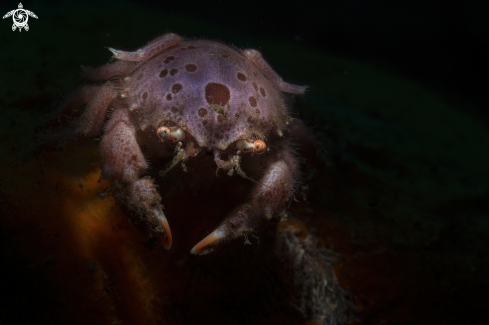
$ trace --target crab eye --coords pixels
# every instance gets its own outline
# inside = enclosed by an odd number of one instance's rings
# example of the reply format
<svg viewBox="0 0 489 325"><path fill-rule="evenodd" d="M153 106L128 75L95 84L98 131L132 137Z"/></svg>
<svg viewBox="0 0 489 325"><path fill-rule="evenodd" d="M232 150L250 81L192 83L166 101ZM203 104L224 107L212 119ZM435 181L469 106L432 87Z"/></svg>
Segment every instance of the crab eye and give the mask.
<svg viewBox="0 0 489 325"><path fill-rule="evenodd" d="M242 139L237 141L236 145L237 149L244 152L245 153L254 153L258 154L262 153L266 150L266 146L265 142L261 140L257 140L252 143L251 143L246 140Z"/></svg>
<svg viewBox="0 0 489 325"><path fill-rule="evenodd" d="M171 127L167 127L163 126L157 129L157 135L160 139L165 140L169 140L175 142L181 141L185 139L186 135L185 136L185 131L177 126Z"/></svg>
<svg viewBox="0 0 489 325"><path fill-rule="evenodd" d="M164 140L169 138L171 135L171 130L167 127L163 126L157 129L157 135L160 139Z"/></svg>
<svg viewBox="0 0 489 325"><path fill-rule="evenodd" d="M266 149L266 145L264 141L260 140L255 140L253 144L253 153L257 153L258 154L263 153Z"/></svg>

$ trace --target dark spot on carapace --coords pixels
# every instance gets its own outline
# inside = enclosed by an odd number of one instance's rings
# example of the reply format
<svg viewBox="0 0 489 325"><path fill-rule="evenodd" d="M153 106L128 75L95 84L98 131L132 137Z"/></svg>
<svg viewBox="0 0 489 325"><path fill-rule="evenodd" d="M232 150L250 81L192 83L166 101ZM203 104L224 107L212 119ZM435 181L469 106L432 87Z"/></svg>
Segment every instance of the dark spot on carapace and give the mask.
<svg viewBox="0 0 489 325"><path fill-rule="evenodd" d="M178 73L178 69L174 69L176 68L170 70L170 75L173 76L177 74Z"/></svg>
<svg viewBox="0 0 489 325"><path fill-rule="evenodd" d="M249 116L247 119L247 122L251 124L253 121L253 117Z"/></svg>
<svg viewBox="0 0 489 325"><path fill-rule="evenodd" d="M185 67L186 71L189 72L195 72L197 70L197 66L194 64L186 64Z"/></svg>
<svg viewBox="0 0 489 325"><path fill-rule="evenodd" d="M229 102L230 96L230 91L228 87L222 84L216 83L211 83L213 82L206 84L205 91L205 98L208 103L217 105L224 106Z"/></svg>
<svg viewBox="0 0 489 325"><path fill-rule="evenodd" d="M173 106L172 105L171 110L173 113L177 113L179 110L177 107Z"/></svg>
<svg viewBox="0 0 489 325"><path fill-rule="evenodd" d="M258 87L256 83L254 82L252 82L252 85L256 92L257 90L258 92Z"/></svg>
<svg viewBox="0 0 489 325"><path fill-rule="evenodd" d="M169 101L172 100L172 96L170 93L166 95L166 99Z"/></svg>
<svg viewBox="0 0 489 325"><path fill-rule="evenodd" d="M144 102L146 100L148 95L147 92L144 92L142 96Z"/></svg>
<svg viewBox="0 0 489 325"><path fill-rule="evenodd" d="M162 70L159 74L159 78L163 78L164 77L168 74L168 70L166 69Z"/></svg>
<svg viewBox="0 0 489 325"><path fill-rule="evenodd" d="M237 73L237 78L242 81L244 82L248 80L247 79L246 75L240 72Z"/></svg>
<svg viewBox="0 0 489 325"><path fill-rule="evenodd" d="M260 87L259 90L260 88L260 92L263 97L266 97L266 93L264 89L265 88Z"/></svg>
<svg viewBox="0 0 489 325"><path fill-rule="evenodd" d="M257 115L260 115L260 110L257 108L255 111Z"/></svg>
<svg viewBox="0 0 489 325"><path fill-rule="evenodd" d="M175 59L174 56L171 56L167 57L164 61L164 63L168 63Z"/></svg>
<svg viewBox="0 0 489 325"><path fill-rule="evenodd" d="M226 58L228 58L230 56L226 54L221 54L221 57Z"/></svg>
<svg viewBox="0 0 489 325"><path fill-rule="evenodd" d="M208 121L206 120L205 120L202 122L203 126L207 126L208 125Z"/></svg>
<svg viewBox="0 0 489 325"><path fill-rule="evenodd" d="M217 117L218 124L219 123L223 123L225 119L223 115L222 114L218 114Z"/></svg>
<svg viewBox="0 0 489 325"><path fill-rule="evenodd" d="M175 94L182 90L183 88L184 87L180 84L179 83L172 85L172 88L171 89L174 94Z"/></svg>
<svg viewBox="0 0 489 325"><path fill-rule="evenodd" d="M200 108L198 111L198 115L201 117L205 117L203 116L207 115L207 110L205 108Z"/></svg>
<svg viewBox="0 0 489 325"><path fill-rule="evenodd" d="M137 78L137 80L141 80L143 78L143 74L139 74Z"/></svg>
<svg viewBox="0 0 489 325"><path fill-rule="evenodd" d="M237 120L239 118L240 114L239 113L235 113L235 120Z"/></svg>
<svg viewBox="0 0 489 325"><path fill-rule="evenodd" d="M257 102L255 97L251 96L250 98L249 96L249 102L252 107L256 107L257 106Z"/></svg>

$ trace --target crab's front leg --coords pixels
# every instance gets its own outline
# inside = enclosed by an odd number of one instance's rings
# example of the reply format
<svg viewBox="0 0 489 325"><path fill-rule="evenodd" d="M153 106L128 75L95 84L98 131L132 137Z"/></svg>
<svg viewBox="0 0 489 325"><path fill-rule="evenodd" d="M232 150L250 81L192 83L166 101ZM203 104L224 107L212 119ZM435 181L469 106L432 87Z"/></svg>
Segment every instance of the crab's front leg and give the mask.
<svg viewBox="0 0 489 325"><path fill-rule="evenodd" d="M108 109L117 97L118 92L112 83L108 82L101 86L93 85L86 85L82 86L68 95L66 100L61 103L57 117L46 121L37 128L41 131L36 136L48 143L55 144L61 141L72 141L81 137L92 137L97 135L102 129ZM80 117L74 120L69 127L65 127L59 128L60 115L72 115L82 110L84 106L86 106ZM54 131L45 131L54 124L56 127Z"/></svg>
<svg viewBox="0 0 489 325"><path fill-rule="evenodd" d="M256 65L265 76L282 91L293 94L303 95L309 86L301 86L287 83L270 67L263 58L260 52L252 49L248 49L243 51L244 56L248 58L252 62Z"/></svg>
<svg viewBox="0 0 489 325"><path fill-rule="evenodd" d="M123 61L140 62L145 60L171 47L176 45L183 40L181 37L175 34L171 33L167 33L156 39L150 42L145 46L138 50L133 52L129 52L118 50L111 48L108 49L113 53L113 58Z"/></svg>
<svg viewBox="0 0 489 325"><path fill-rule="evenodd" d="M168 222L162 211L161 198L156 189L155 185L149 178L141 177L142 172L149 166L141 151L135 137L135 129L125 109L117 109L112 115L105 128L105 133L101 141L102 171L102 175L106 178L122 181L124 191L126 195L124 200L127 205L139 215L145 219L151 228L162 240L163 244L166 249L170 249L172 242L172 238Z"/></svg>
<svg viewBox="0 0 489 325"><path fill-rule="evenodd" d="M294 192L299 176L298 163L286 141L282 140L276 147L272 149L274 153L265 158L265 171L262 177L253 188L250 202L239 206L209 235L192 248L191 253L201 255L206 254L213 251L215 247L220 243L234 239L245 234L253 232L262 227L265 222L270 221L272 216L283 213L287 203L291 198ZM237 173L243 173L240 169Z"/></svg>

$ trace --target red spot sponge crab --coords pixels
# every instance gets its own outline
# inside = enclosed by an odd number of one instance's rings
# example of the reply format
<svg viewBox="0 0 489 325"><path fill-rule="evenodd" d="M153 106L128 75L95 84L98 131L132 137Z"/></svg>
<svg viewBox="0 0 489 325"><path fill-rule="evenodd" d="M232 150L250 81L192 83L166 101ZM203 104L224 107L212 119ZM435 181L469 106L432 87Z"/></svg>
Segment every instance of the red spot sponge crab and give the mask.
<svg viewBox="0 0 489 325"><path fill-rule="evenodd" d="M295 128L290 123L303 126L291 118L289 106L283 93L304 94L306 87L285 83L264 60L258 51L249 49L240 52L220 43L206 40L186 40L170 32L154 40L135 52L128 52L112 49L114 61L98 68L83 67L84 75L90 82L71 93L61 105L61 111L84 109L82 114L68 128L44 136L49 140L72 139L102 135L100 146L102 176L115 182L118 200L141 216L154 233L158 235L168 250L173 243L168 220L162 210L161 197L152 179L145 175L149 167L148 156L171 157L167 167L158 173L163 178L172 167L181 164L185 172L187 160L198 161L200 173L209 179L215 177L215 168L227 171L228 175L238 174L255 182L249 200L236 207L215 230L192 248L191 254L207 254L219 244L257 230L276 216L282 215L298 184L299 166L289 141Z"/></svg>

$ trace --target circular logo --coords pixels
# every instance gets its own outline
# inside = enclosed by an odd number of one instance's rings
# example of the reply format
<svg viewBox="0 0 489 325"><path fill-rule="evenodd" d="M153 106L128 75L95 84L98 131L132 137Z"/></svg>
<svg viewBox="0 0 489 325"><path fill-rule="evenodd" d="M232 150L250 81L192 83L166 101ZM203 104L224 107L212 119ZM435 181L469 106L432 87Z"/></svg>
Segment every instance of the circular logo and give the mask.
<svg viewBox="0 0 489 325"><path fill-rule="evenodd" d="M13 20L17 27L22 27L26 25L28 20L28 16L25 10L21 9L17 9L14 14L13 16Z"/></svg>

